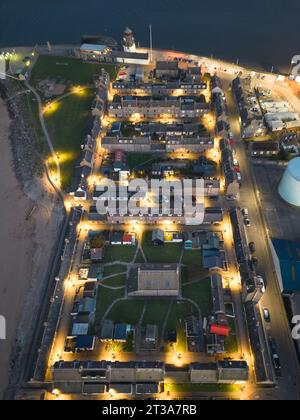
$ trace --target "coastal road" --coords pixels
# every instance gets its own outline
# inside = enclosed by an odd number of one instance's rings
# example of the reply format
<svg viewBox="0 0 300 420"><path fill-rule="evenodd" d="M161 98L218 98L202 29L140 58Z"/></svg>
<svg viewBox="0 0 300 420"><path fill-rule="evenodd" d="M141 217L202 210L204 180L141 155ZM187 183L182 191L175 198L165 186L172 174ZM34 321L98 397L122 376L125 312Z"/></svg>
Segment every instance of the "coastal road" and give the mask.
<svg viewBox="0 0 300 420"><path fill-rule="evenodd" d="M236 140L236 146L237 158L240 164L242 177L242 184L239 206L248 208L251 222L251 227L247 229L248 239L256 243L257 256L259 260L258 273L266 279L267 289L262 301L261 306L266 307L270 310L272 321L266 334L275 339L278 345L278 350L282 365L282 378L278 379L278 384L281 397L286 400L293 399L299 399L300 385L300 378L298 361L282 297L269 246L269 239L265 222L262 211L262 206L256 184L250 158L247 154L243 140L241 138L240 131L239 116L231 93L229 89L231 78L222 74L226 93L230 116L229 116L232 131Z"/></svg>

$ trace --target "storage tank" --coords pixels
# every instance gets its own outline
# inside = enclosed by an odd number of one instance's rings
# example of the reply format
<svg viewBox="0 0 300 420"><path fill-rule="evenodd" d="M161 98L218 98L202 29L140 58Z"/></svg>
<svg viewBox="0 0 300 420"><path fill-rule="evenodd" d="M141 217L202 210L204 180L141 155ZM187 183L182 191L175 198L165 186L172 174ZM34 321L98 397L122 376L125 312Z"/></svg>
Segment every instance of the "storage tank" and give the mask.
<svg viewBox="0 0 300 420"><path fill-rule="evenodd" d="M286 170L283 176L279 186L279 193L282 198L288 203L294 206L300 207L300 156L290 161Z"/></svg>

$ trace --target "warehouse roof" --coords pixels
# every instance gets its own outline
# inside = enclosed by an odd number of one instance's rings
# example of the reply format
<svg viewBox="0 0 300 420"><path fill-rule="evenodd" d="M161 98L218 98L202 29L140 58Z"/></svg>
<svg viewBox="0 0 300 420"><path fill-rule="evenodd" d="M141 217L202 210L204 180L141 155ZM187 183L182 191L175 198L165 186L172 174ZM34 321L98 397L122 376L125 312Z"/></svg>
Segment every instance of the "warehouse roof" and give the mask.
<svg viewBox="0 0 300 420"><path fill-rule="evenodd" d="M283 292L291 293L292 292L300 292L300 243L290 241L274 239L272 242L276 253L279 260L282 280L282 286Z"/></svg>
<svg viewBox="0 0 300 420"><path fill-rule="evenodd" d="M81 51L98 52L102 53L107 47L105 45L89 44L83 44L80 48Z"/></svg>

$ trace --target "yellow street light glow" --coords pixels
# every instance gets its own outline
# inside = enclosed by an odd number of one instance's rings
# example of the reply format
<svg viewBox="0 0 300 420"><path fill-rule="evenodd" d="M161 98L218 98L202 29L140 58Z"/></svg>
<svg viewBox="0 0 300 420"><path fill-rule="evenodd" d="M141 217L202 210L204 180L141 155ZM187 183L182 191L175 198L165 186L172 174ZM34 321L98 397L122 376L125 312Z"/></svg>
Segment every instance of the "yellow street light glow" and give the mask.
<svg viewBox="0 0 300 420"><path fill-rule="evenodd" d="M111 388L109 391L110 396L112 397L116 395L116 391L115 390Z"/></svg>
<svg viewBox="0 0 300 420"><path fill-rule="evenodd" d="M110 124L110 121L106 118L108 117L103 116L105 117L102 117L101 122L103 128L107 128Z"/></svg>
<svg viewBox="0 0 300 420"><path fill-rule="evenodd" d="M83 96L86 94L86 89L83 87L79 85L80 86L76 86L72 87L72 93L76 95Z"/></svg>
<svg viewBox="0 0 300 420"><path fill-rule="evenodd" d="M50 115L56 112L59 108L59 102L54 102L53 103L49 103L43 107L43 112L45 115Z"/></svg>
<svg viewBox="0 0 300 420"><path fill-rule="evenodd" d="M136 113L132 114L132 115L130 119L131 122L136 123L140 123L138 122L142 121L142 117L140 113Z"/></svg>
<svg viewBox="0 0 300 420"><path fill-rule="evenodd" d="M53 395L57 397L61 394L60 393L59 389L55 389L57 388L53 389L52 394Z"/></svg>

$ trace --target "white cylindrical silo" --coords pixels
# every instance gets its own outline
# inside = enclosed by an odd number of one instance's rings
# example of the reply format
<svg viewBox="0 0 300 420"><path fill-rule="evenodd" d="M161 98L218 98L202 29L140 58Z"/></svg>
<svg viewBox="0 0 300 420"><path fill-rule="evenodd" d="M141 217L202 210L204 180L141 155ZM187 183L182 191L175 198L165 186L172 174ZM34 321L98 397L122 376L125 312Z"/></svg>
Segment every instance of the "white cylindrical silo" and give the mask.
<svg viewBox="0 0 300 420"><path fill-rule="evenodd" d="M300 207L300 157L292 159L289 163L288 166L283 176L279 186L279 193L282 198L288 203L294 206Z"/></svg>

